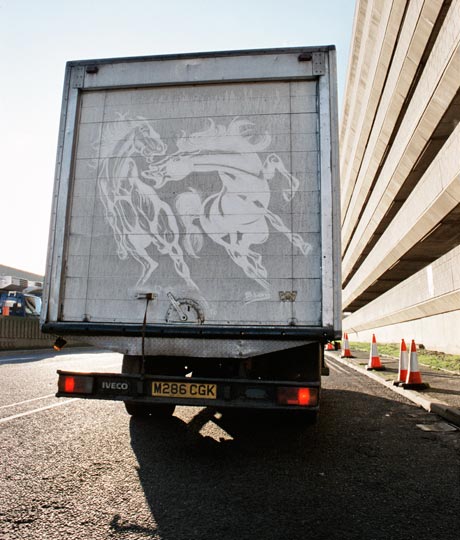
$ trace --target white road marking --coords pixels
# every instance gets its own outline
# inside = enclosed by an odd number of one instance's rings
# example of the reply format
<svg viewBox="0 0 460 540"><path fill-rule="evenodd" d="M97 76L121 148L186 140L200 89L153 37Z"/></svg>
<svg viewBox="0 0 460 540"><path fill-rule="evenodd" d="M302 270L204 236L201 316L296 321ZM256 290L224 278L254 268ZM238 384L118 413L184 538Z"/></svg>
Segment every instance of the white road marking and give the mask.
<svg viewBox="0 0 460 540"><path fill-rule="evenodd" d="M31 363L22 367L34 367L32 368L41 367L46 367L56 365L61 365L64 363L70 363L90 361L87 357L86 359L78 358L71 359L64 357L66 359L58 360L53 360L53 361L37 365L36 363ZM50 359L50 357L31 357L29 358L11 358L7 360L0 360L0 365L10 364L14 364L19 363L25 360L35 360L35 362L40 362L44 360ZM103 366L101 367L121 366L122 361L120 360L118 363L107 366Z"/></svg>
<svg viewBox="0 0 460 540"><path fill-rule="evenodd" d="M0 409L11 407L12 407L23 404L32 402L33 401L41 400L42 399L46 399L50 397L54 397L56 395L54 394L49 394L47 395L29 399L14 403L6 405L0 406Z"/></svg>
<svg viewBox="0 0 460 540"><path fill-rule="evenodd" d="M29 411L22 413L17 414L0 419L0 424L8 422L18 418L30 415L46 410L64 405L75 402L77 401L72 399L72 400L68 400L59 402L48 406L42 407Z"/></svg>
<svg viewBox="0 0 460 540"><path fill-rule="evenodd" d="M351 373L342 367L334 363L333 363L329 360L327 363L327 364L333 371L340 372L347 375L351 375L349 374Z"/></svg>
<svg viewBox="0 0 460 540"><path fill-rule="evenodd" d="M40 355L39 357L35 356L31 356L29 357L12 357L5 360L0 360L0 364L4 364L15 363L20 362L26 360L34 360L39 361L47 358L47 356L41 357Z"/></svg>
<svg viewBox="0 0 460 540"><path fill-rule="evenodd" d="M69 358L69 356L75 356L70 354L59 356L50 356L43 353L38 353L32 356L27 356L15 357L15 356L4 358L6 359L0 359L0 365L18 363L23 362L28 360L31 361L40 362L44 360L52 360L52 362L41 364L41 366L48 366L56 364L60 364L63 362L71 362L88 361L88 356L96 355L102 353L80 353L79 357ZM26 367L37 367L37 364L34 363ZM118 354L116 353L106 352L101 354ZM121 365L121 357L120 359L119 365Z"/></svg>
<svg viewBox="0 0 460 540"><path fill-rule="evenodd" d="M42 350L20 356L14 356L14 352L11 351L12 356L5 355L7 356L4 360L0 360L0 364L19 362L26 360L33 360L38 361L56 357L56 354L50 349L42 349ZM84 354L86 351L83 352L82 349L76 349L73 354ZM72 355L72 351L68 354L60 355L63 357L67 356Z"/></svg>
<svg viewBox="0 0 460 540"><path fill-rule="evenodd" d="M0 406L0 410L1 409L17 406L35 401L52 397L56 397L54 393L50 394L33 398L26 400L5 405ZM115 364L111 364L103 366L99 366L99 369L101 369L119 366L119 362Z"/></svg>

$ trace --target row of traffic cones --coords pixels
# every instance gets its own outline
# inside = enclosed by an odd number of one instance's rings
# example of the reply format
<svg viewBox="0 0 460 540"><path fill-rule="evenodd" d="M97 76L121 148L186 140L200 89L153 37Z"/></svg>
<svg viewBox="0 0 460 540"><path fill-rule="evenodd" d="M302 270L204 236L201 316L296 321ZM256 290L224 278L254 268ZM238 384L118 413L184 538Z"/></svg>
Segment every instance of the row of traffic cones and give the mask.
<svg viewBox="0 0 460 540"><path fill-rule="evenodd" d="M411 347L410 356L408 360L408 351L404 339L402 339L400 348L399 365L398 375L397 380L392 384L408 389L412 389L421 390L429 387L429 385L422 382L422 379L418 364L418 359L416 349L416 345L414 340L411 341Z"/></svg>
<svg viewBox="0 0 460 540"><path fill-rule="evenodd" d="M393 384L408 389L414 389L421 390L429 387L429 384L423 383L419 368L415 341L412 340L411 345L410 358L404 338L401 341L399 362L398 377ZM373 333L372 338L369 359L366 369L380 371L385 369L380 360L375 336ZM348 333L344 333L341 358L355 358L351 353L348 337ZM332 346L328 350L333 349L332 344L328 344Z"/></svg>
<svg viewBox="0 0 460 540"><path fill-rule="evenodd" d="M341 358L355 358L351 353L349 344L348 335L349 334L345 333L344 336L342 344L342 353ZM326 345L326 350L329 351L334 350L338 350L339 347L340 349L340 342L328 342Z"/></svg>
<svg viewBox="0 0 460 540"><path fill-rule="evenodd" d="M351 353L349 344L348 335L349 334L345 333L344 336L342 343L342 353L341 358L356 358ZM338 350L339 347L340 349L340 343L336 342L332 343L333 342L328 342L325 349L328 351L334 350Z"/></svg>

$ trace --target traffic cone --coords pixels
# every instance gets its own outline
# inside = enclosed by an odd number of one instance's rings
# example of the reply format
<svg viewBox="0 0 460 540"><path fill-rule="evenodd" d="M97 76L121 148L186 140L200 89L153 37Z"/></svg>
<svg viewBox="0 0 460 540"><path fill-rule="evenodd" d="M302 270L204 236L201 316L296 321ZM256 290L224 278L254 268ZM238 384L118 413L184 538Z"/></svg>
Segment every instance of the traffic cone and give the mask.
<svg viewBox="0 0 460 540"><path fill-rule="evenodd" d="M415 342L416 341L412 340L411 345L411 349L408 369L406 379L401 385L405 389L409 389L420 390L428 388L430 386L427 384L422 382L421 374L419 370L417 354Z"/></svg>
<svg viewBox="0 0 460 540"><path fill-rule="evenodd" d="M378 354L376 339L373 333L372 338L369 361L366 367L367 370L385 370L385 367L381 364L380 357Z"/></svg>
<svg viewBox="0 0 460 540"><path fill-rule="evenodd" d="M355 358L351 353L349 346L348 334L344 333L342 352L341 358Z"/></svg>
<svg viewBox="0 0 460 540"><path fill-rule="evenodd" d="M400 347L399 366L397 379L392 383L396 386L402 384L400 383L405 383L407 377L408 365L408 354L406 345L404 339L402 339Z"/></svg>
<svg viewBox="0 0 460 540"><path fill-rule="evenodd" d="M326 350L329 351L334 350L334 347L332 343L330 342L328 342L326 346Z"/></svg>

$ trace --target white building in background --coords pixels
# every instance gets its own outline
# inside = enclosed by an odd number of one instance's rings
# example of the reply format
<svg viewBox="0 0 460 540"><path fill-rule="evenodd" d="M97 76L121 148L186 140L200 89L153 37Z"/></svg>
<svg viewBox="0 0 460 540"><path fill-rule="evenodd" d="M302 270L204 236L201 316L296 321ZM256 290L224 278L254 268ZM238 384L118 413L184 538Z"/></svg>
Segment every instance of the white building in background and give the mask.
<svg viewBox="0 0 460 540"><path fill-rule="evenodd" d="M343 310L352 314L344 318L343 325L351 340L366 341L375 333L380 342L398 342L401 338L412 339L430 349L460 354L460 17L460 0L399 0L387 1L357 0L340 135L341 153Z"/></svg>

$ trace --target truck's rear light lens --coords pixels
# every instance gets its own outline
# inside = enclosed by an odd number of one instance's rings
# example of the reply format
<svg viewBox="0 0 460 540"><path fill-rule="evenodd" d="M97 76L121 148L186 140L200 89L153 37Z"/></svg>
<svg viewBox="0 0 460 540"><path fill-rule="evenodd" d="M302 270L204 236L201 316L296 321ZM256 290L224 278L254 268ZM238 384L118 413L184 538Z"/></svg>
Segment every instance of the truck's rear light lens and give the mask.
<svg viewBox="0 0 460 540"><path fill-rule="evenodd" d="M70 377L65 377L64 382L64 391L67 393L73 393L75 388L75 378L72 376L68 376Z"/></svg>
<svg viewBox="0 0 460 540"><path fill-rule="evenodd" d="M313 388L283 387L279 387L277 393L277 400L280 405L316 406L318 403L318 388Z"/></svg>
<svg viewBox="0 0 460 540"><path fill-rule="evenodd" d="M94 382L93 377L85 376L64 375L60 375L58 383L58 388L60 393L79 394L89 394L93 392L93 386Z"/></svg>

